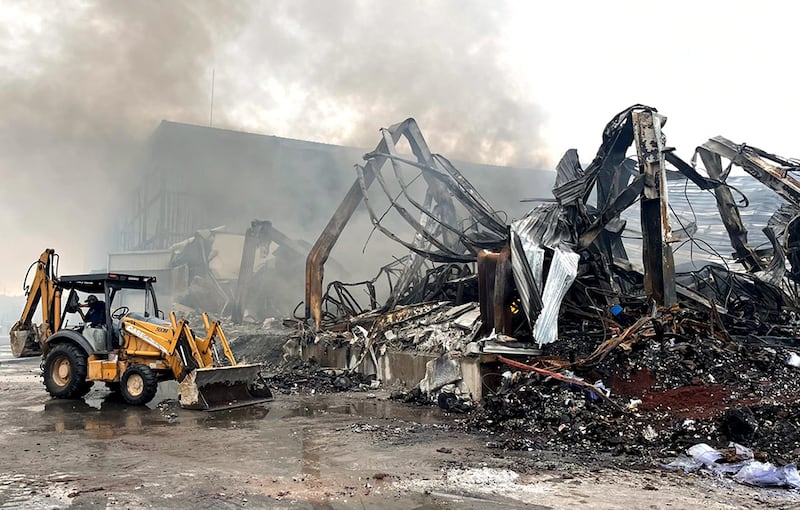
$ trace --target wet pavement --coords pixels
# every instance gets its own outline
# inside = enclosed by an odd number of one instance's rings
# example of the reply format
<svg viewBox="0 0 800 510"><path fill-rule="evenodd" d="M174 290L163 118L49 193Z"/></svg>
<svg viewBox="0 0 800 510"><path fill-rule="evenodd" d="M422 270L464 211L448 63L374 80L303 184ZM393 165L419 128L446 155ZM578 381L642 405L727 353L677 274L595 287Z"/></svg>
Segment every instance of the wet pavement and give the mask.
<svg viewBox="0 0 800 510"><path fill-rule="evenodd" d="M792 493L719 485L701 478L683 477L654 470L624 469L599 463L567 461L563 455L544 452L507 452L490 448L491 438L467 435L452 428L455 418L435 408L419 408L388 400L386 392L321 395L279 395L269 404L213 413L184 410L176 403L175 383L162 383L158 395L148 407L130 407L100 385L79 401L50 400L41 383L38 359L11 360L0 358L0 443L0 508L294 508L309 509L370 508L391 509L566 508L647 508L703 506L709 508L776 507L796 504Z"/></svg>
<svg viewBox="0 0 800 510"><path fill-rule="evenodd" d="M439 410L427 409L422 412L367 394L354 399L329 398L282 398L270 404L213 413L184 410L176 403L175 383L162 383L155 399L146 407L130 407L102 387L93 389L84 400L50 400L40 382L38 359L0 361L0 439L7 453L0 460L0 508L106 507L211 508L248 507L255 508L348 508L360 498L371 498L383 508L445 508L431 504L443 497L393 487L396 481L418 475L428 478L438 476L437 467L412 453L406 458L371 444L369 421L406 427L401 417L414 415L436 432L435 424L443 419ZM400 448L415 450L412 444Z"/></svg>

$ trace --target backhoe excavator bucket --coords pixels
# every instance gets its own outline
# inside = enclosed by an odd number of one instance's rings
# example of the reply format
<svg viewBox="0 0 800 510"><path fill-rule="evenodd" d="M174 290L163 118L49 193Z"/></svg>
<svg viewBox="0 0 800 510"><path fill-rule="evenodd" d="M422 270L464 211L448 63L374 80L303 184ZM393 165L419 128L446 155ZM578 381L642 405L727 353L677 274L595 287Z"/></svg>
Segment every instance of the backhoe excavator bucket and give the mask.
<svg viewBox="0 0 800 510"><path fill-rule="evenodd" d="M40 356L42 352L37 333L35 329L22 329L19 323L16 323L9 332L9 337L11 349L13 356L17 358Z"/></svg>
<svg viewBox="0 0 800 510"><path fill-rule="evenodd" d="M232 366L194 369L179 383L180 403L183 408L211 411L215 411L259 404L272 400L272 395L270 391L260 380L259 373L261 366L257 364L241 364Z"/></svg>

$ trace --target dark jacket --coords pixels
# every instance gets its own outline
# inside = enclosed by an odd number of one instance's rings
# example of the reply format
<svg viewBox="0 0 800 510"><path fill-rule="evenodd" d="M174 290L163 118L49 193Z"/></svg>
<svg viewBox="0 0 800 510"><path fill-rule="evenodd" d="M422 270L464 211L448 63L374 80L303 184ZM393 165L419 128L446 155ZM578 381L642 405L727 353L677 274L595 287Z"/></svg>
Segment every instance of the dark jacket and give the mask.
<svg viewBox="0 0 800 510"><path fill-rule="evenodd" d="M106 318L105 303L102 301L97 301L88 304L88 311L85 315L85 322L93 327L105 326L106 322Z"/></svg>

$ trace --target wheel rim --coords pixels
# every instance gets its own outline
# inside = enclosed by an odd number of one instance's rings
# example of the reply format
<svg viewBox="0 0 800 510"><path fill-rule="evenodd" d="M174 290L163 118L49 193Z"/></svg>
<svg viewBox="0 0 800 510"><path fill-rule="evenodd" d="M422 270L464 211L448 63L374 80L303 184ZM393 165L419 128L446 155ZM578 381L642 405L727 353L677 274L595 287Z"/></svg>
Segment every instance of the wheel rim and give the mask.
<svg viewBox="0 0 800 510"><path fill-rule="evenodd" d="M130 375L127 379L126 384L126 389L129 395L133 397L138 397L143 393L144 389L144 380L140 374L135 373Z"/></svg>
<svg viewBox="0 0 800 510"><path fill-rule="evenodd" d="M52 370L53 381L59 386L66 386L71 381L71 364L68 358L64 357L60 357L53 363Z"/></svg>

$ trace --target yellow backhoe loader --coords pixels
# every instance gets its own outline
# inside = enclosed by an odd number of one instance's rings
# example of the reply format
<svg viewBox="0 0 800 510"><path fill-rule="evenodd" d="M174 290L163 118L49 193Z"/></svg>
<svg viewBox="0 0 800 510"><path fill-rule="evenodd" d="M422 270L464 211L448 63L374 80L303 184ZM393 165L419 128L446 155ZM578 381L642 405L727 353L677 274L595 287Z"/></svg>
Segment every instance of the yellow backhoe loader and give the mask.
<svg viewBox="0 0 800 510"><path fill-rule="evenodd" d="M26 288L27 301L20 320L10 330L12 354L17 357L42 356L43 383L52 397L70 399L82 398L96 382L104 382L113 390L119 390L124 400L131 405L144 405L153 399L160 381L177 380L181 405L185 408L213 411L262 403L273 399L270 391L259 378L260 365L254 364L239 364L235 360L219 321L210 321L206 313L202 316L206 332L203 337L196 337L184 318L179 320L171 312L167 321L159 310L154 289L155 277L107 273L57 277L58 255L48 248L28 270L35 270L31 285ZM41 302L41 325L31 323ZM79 293L95 297L82 306ZM92 320L80 308L88 306L93 314ZM70 326L69 314L81 317ZM132 312L130 306L141 305L141 312ZM67 298L62 311L62 297L66 291Z"/></svg>

